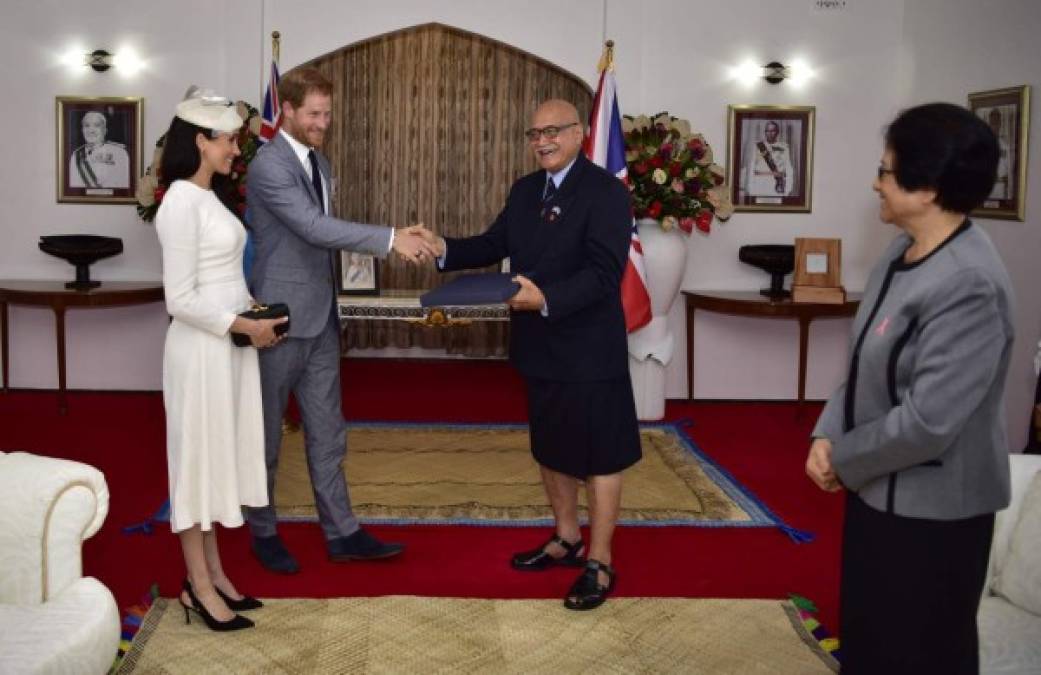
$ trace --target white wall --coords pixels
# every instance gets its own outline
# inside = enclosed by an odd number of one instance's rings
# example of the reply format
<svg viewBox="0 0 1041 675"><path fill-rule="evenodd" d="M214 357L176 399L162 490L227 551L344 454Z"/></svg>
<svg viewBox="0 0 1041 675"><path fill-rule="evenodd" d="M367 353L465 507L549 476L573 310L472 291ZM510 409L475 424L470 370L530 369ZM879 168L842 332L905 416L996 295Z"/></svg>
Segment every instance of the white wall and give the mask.
<svg viewBox="0 0 1041 675"><path fill-rule="evenodd" d="M899 71L903 0L849 2L843 11L820 12L811 1L777 3L749 0L698 5L696 22L689 2L672 0L640 5L611 0L608 25L619 27L620 86L626 111L653 114L664 109L688 120L707 137L720 164L726 158L727 104L810 105L816 106L816 138L812 213L738 213L707 236L695 232L690 239L685 289L755 289L767 286L767 275L737 260L738 248L743 244L792 243L795 237L840 237L843 242L843 283L849 290L861 289L871 265L890 234L878 224L875 197L869 186L880 152L880 129L897 107L898 90L891 73ZM699 398L795 398L798 330L795 322L720 316L701 312L695 318L694 395ZM811 398L827 398L843 375L849 320L822 320L811 325L806 395ZM760 65L774 60L790 63L800 58L816 69L817 77L799 89L786 82L775 86L760 80L749 86L730 79L729 68L748 59ZM685 396L684 353L670 367L667 374L669 396ZM669 319L676 335L685 335L682 302L678 302ZM630 52L639 50L639 70L629 69ZM643 17L678 17L671 22Z"/></svg>
<svg viewBox="0 0 1041 675"><path fill-rule="evenodd" d="M72 266L37 250L38 237L43 234L88 233L122 237L125 253L92 265L92 278L103 280L158 280L161 276L159 251L153 227L139 220L132 206L55 203L55 95L144 96L145 164L150 161L153 144L169 123L175 105L191 82L225 88L239 30L251 35L259 33L259 2L236 2L235 18L227 17L227 3L190 0L173 5L122 0L83 5L48 0L5 2L0 33L0 58L7 66L0 71L3 116L8 122L6 157L0 166L0 279L72 279ZM71 310L67 316L68 387L73 388L158 389L161 385L161 353L167 318L161 303L142 306L99 310ZM49 388L58 386L53 318L50 310L12 306L10 310L10 378L12 386ZM114 52L129 47L147 59L147 68L130 79L115 69L100 74L84 67L71 69L60 64L61 55L72 48L85 53L101 47ZM260 59L258 47L250 57L253 64Z"/></svg>
<svg viewBox="0 0 1041 675"><path fill-rule="evenodd" d="M813 211L808 214L738 214L706 236L692 235L684 289L754 289L765 285L766 275L737 261L737 248L744 243L789 243L797 236L835 236L844 239L843 280L849 290L861 289L869 267L893 233L877 221L877 202L869 186L879 155L882 126L929 80L939 96L963 101L964 91L1025 81L1038 60L1027 47L1031 1L1006 2L1014 11L998 25L970 0L943 4L945 21L939 28L929 18L940 11L940 0L909 2L905 26L905 0L849 0L841 11L819 11L812 0L731 0L727 2L580 0L574 2L479 0L432 3L422 0L234 0L169 3L111 1L85 6L52 1L8 3L0 33L0 56L23 67L0 72L0 86L20 95L4 97L6 119L25 119L24 133L15 135L8 153L25 159L3 164L0 197L7 207L0 219L0 278L60 278L72 268L35 250L37 235L58 232L90 232L123 237L126 253L93 267L101 279L159 279L159 252L152 227L138 221L132 208L54 203L53 98L57 94L144 95L146 148L163 131L175 103L189 83L210 85L234 97L258 102L273 29L282 32L281 70L350 43L399 28L435 21L499 39L553 62L594 84L603 35L614 38L622 111L635 114L668 110L704 133L720 159L725 157L727 103L808 104L817 108ZM713 398L791 398L795 395L796 324L700 314L697 320L695 396ZM83 312L70 317L70 387L157 389L164 318L161 305ZM11 385L21 387L53 387L56 381L49 312L15 307L12 311ZM54 57L76 41L88 49L132 44L148 60L148 69L134 80L58 68ZM807 395L825 398L841 377L849 326L846 320L829 320L813 325ZM757 61L805 59L817 70L817 78L799 90L788 84L744 86L727 78L730 67L748 58ZM1001 43L1006 71L1012 63L1022 75L997 84L983 73L969 86L988 45ZM668 396L686 395L685 355L680 348L668 371ZM929 51L946 46L945 35L958 35L949 47L960 67L951 67ZM669 317L681 345L685 334L679 302ZM1003 40L1005 23L1015 26L1021 42Z"/></svg>
<svg viewBox="0 0 1041 675"><path fill-rule="evenodd" d="M1017 332L1006 392L1006 403L1011 447L1016 450L1025 446L1036 381L1032 365L1041 331L1041 305L1039 301L1041 237L1041 149L1037 142L1041 128L1041 55L1037 40L1041 32L1041 5L1035 0L1005 0L984 4L973 0L915 0L907 5L904 39L908 53L910 79L907 103L941 100L965 104L967 93L1027 84L1031 87L1031 146L1029 150L1026 222L999 220L978 220L994 241L1010 273L1016 294L1015 320Z"/></svg>

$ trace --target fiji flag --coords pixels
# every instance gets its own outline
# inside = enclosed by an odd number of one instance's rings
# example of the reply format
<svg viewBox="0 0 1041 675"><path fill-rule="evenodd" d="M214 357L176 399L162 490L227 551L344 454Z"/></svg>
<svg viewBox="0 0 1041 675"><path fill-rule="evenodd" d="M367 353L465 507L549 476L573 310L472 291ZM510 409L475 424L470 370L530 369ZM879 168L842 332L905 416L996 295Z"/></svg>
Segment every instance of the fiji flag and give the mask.
<svg viewBox="0 0 1041 675"><path fill-rule="evenodd" d="M265 92L262 115L262 124L259 136L259 142L264 143L270 140L279 129L281 108L277 90L279 79L279 73L276 60L272 60L268 86Z"/></svg>
<svg viewBox="0 0 1041 675"><path fill-rule="evenodd" d="M623 134L620 119L613 68L609 65L602 70L590 117L588 134L584 143L584 152L591 161L607 170L628 185ZM648 324L652 318L651 304L647 286L643 254L635 221L633 219L628 260L621 283L621 292L627 332L632 332Z"/></svg>

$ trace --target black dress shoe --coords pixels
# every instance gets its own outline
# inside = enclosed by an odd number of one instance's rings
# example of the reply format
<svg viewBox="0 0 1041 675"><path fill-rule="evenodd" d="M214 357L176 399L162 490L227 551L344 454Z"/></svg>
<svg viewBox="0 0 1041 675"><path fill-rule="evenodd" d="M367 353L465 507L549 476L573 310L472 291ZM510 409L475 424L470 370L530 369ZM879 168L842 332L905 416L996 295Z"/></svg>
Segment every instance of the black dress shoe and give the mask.
<svg viewBox="0 0 1041 675"><path fill-rule="evenodd" d="M591 559L586 562L586 567L582 574L576 579L564 601L564 605L567 609L576 610L590 610L600 606L614 588L616 576L614 569L610 565ZM603 572L607 575L609 580L607 586L600 584L598 572Z"/></svg>
<svg viewBox="0 0 1041 675"><path fill-rule="evenodd" d="M286 574L294 574L299 572L299 564L286 548L278 535L273 535L268 537L253 537L251 547L252 551L264 568L275 573Z"/></svg>
<svg viewBox="0 0 1041 675"><path fill-rule="evenodd" d="M388 558L398 555L404 550L405 546L399 543L385 543L378 540L363 529L359 528L356 532L346 537L330 539L327 543L328 559L334 562L344 562L354 560L371 560Z"/></svg>
<svg viewBox="0 0 1041 675"><path fill-rule="evenodd" d="M569 543L555 533L544 545L536 549L515 554L511 560L511 565L514 569L524 571L540 571L555 566L579 567L583 565L584 561L581 555L584 549L583 541L580 539L573 543ZM554 542L565 550L565 554L558 558L545 551Z"/></svg>

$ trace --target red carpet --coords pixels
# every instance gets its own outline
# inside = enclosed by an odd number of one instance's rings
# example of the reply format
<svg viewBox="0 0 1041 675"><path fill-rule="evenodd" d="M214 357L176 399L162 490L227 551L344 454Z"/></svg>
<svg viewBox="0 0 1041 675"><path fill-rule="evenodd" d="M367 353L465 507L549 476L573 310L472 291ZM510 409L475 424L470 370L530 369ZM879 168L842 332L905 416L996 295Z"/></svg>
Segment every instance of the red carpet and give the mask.
<svg viewBox="0 0 1041 675"><path fill-rule="evenodd" d="M837 627L837 596L842 497L817 491L803 473L807 438L820 407L810 404L800 418L793 403L668 403L667 420L693 419L688 432L697 444L788 524L817 535L813 543L797 544L775 529L622 527L616 534L615 563L619 573L617 595L686 597L782 597L795 592L817 602L821 620L829 628ZM136 603L151 583L159 581L161 594L173 596L184 574L178 541L164 525L155 535L123 535L121 527L147 518L166 498L163 406L158 393L72 393L67 417L58 415L54 393L18 392L0 396L0 448L74 459L93 464L105 473L111 492L111 509L104 527L84 547L84 571L106 583L123 607ZM302 573L287 578L266 573L250 556L246 528L220 531L225 568L243 591L269 597L411 594L474 597L562 597L575 574L569 570L526 575L509 570L506 562L511 552L541 543L547 532L535 529L446 526L372 527L378 537L405 542L409 549L398 559L374 563L331 564L325 560L322 537L316 524L282 525L281 534L302 565ZM422 421L525 422L524 387L515 372L503 362L429 362L351 359L344 362L344 408L349 419Z"/></svg>

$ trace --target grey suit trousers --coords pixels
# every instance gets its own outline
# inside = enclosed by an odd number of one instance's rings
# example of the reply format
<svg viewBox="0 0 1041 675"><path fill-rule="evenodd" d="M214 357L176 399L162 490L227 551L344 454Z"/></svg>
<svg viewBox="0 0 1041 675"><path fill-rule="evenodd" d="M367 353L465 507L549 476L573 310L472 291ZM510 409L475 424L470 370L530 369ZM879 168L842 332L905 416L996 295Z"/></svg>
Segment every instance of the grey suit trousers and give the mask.
<svg viewBox="0 0 1041 675"><path fill-rule="evenodd" d="M275 479L282 437L282 422L291 390L294 394L301 412L308 467L321 527L326 540L348 536L360 528L351 506L350 498L342 467L346 454L346 425L341 409L339 325L334 313L330 311L329 320L324 329L314 338L291 337L279 345L259 352L265 426L265 444L268 484L269 506L247 509L247 517L253 537L268 537L277 533L274 494Z"/></svg>

